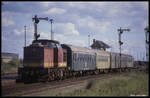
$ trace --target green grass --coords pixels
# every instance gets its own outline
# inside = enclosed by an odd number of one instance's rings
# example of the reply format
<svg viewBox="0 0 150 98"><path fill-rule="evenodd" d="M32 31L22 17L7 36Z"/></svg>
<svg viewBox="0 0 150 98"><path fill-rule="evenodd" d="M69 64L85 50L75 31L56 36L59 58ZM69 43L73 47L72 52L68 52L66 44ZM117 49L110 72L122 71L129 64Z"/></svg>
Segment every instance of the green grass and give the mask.
<svg viewBox="0 0 150 98"><path fill-rule="evenodd" d="M12 60L8 62L7 63L2 61L1 64L1 73L13 73L17 71L18 67L19 67L23 66L23 62L20 58L20 60Z"/></svg>
<svg viewBox="0 0 150 98"><path fill-rule="evenodd" d="M140 95L147 95L148 97L149 93L148 92L149 88L148 83L149 85L148 80L148 74L143 72L132 72L130 73L125 73L125 75L115 76L112 78L102 80L98 80L93 83L91 87L92 88L86 89L87 88L83 89L79 89L72 92L67 93L63 94L60 93L56 96L123 96Z"/></svg>

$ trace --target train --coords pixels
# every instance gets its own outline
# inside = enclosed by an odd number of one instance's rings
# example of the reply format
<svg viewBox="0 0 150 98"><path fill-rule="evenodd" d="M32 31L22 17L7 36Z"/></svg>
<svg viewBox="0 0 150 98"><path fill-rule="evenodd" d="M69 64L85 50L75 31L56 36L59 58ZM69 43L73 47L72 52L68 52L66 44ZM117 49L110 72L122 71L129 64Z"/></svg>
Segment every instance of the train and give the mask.
<svg viewBox="0 0 150 98"><path fill-rule="evenodd" d="M31 44L28 46L24 47L23 67L18 68L18 77L16 81L21 81L25 83L33 82L48 81L60 80L65 79L71 77L76 77L88 75L98 74L111 72L122 71L126 71L132 69L133 67L134 58L130 55L125 54L121 54L121 60L120 57L120 53L117 53L100 50L86 48L67 44L60 44L60 42L55 40L41 39L37 39L39 40L33 40Z"/></svg>
<svg viewBox="0 0 150 98"><path fill-rule="evenodd" d="M37 34L37 25L41 19L42 20L51 21L51 25L53 24L52 19L49 20L48 17L44 18L38 18L36 14L35 17L31 19L34 23L34 27L35 31L34 35L34 39L30 45L24 47L23 66L18 68L18 76L16 80L16 82L22 82L26 83L44 81L42 82L49 81L60 80L65 79L71 77L76 77L95 74L106 73L113 71L124 71L129 70L133 67L133 63L134 59L131 55L115 53L105 51L101 50L91 49L72 45L66 44L60 44L60 42L55 40L53 40L52 31L51 29L51 40L45 39L38 39L40 36L40 34ZM121 59L120 57L121 54Z"/></svg>

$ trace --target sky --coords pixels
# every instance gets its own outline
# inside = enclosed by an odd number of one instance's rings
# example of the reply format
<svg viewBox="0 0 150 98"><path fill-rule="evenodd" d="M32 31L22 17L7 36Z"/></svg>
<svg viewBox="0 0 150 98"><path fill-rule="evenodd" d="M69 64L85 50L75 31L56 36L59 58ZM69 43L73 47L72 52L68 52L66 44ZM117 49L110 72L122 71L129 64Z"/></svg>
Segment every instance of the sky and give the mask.
<svg viewBox="0 0 150 98"><path fill-rule="evenodd" d="M26 46L30 45L34 37L34 27L32 19L36 14L39 17L47 17L54 20L53 25L54 39L59 41L62 44L70 44L83 47L89 47L88 40L88 35L90 35L90 44L92 44L94 39L102 41L111 46L110 52L119 52L118 34L118 30L120 27L124 29L130 29L129 33L126 31L121 35L121 39L123 42L122 49L122 53L129 54L133 56L135 60L146 60L145 32L144 29L148 24L149 19L148 17L149 13L149 9L148 2L144 1L136 2L107 2L62 2L23 2L18 2L12 1L14 2L3 2L1 14L2 26L1 25L2 30L1 35L2 41L2 52L18 53L20 58L23 58L23 48L25 44L24 37L24 26L27 26L27 39ZM51 25L49 21L41 20L38 24L38 34L40 34L40 39L51 39Z"/></svg>

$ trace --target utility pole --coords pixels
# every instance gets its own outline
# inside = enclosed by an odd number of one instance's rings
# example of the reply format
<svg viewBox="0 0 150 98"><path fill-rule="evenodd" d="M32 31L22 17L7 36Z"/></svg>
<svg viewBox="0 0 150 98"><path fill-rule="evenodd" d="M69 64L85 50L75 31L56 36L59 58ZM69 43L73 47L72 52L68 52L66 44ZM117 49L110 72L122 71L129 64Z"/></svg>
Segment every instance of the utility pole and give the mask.
<svg viewBox="0 0 150 98"><path fill-rule="evenodd" d="M54 40L54 35L53 34L52 27L53 19L50 19L51 25L51 40Z"/></svg>
<svg viewBox="0 0 150 98"><path fill-rule="evenodd" d="M119 44L120 48L119 46L120 52L120 73L121 71L121 46L123 43L121 40L121 35L124 31L128 31L129 33L130 29L121 29L121 26L119 30L118 28L119 36L119 42L118 40Z"/></svg>
<svg viewBox="0 0 150 98"><path fill-rule="evenodd" d="M90 35L88 35L88 39L89 49L90 47Z"/></svg>
<svg viewBox="0 0 150 98"><path fill-rule="evenodd" d="M24 26L25 34L25 48L26 46L26 25Z"/></svg>
<svg viewBox="0 0 150 98"><path fill-rule="evenodd" d="M145 39L146 45L146 59L149 63L149 27L148 26L143 30L145 30L145 34L146 40Z"/></svg>

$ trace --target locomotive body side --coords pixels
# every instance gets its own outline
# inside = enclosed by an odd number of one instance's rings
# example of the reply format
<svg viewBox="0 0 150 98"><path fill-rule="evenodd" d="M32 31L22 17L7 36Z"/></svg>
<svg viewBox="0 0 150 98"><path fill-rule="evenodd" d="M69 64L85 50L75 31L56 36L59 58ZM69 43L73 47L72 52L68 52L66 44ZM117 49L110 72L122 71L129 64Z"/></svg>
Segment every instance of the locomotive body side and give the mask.
<svg viewBox="0 0 150 98"><path fill-rule="evenodd" d="M54 49L52 48L45 47L44 50L44 59L43 57L44 61L44 65L43 63L44 66L42 67L47 68L53 68L54 66Z"/></svg>
<svg viewBox="0 0 150 98"><path fill-rule="evenodd" d="M59 67L67 67L66 60L67 62L66 56L65 56L67 52L66 50L61 47L61 45L58 46L57 44L57 53L53 55L57 55L57 58L55 59L59 60L55 63L59 63L56 65Z"/></svg>

